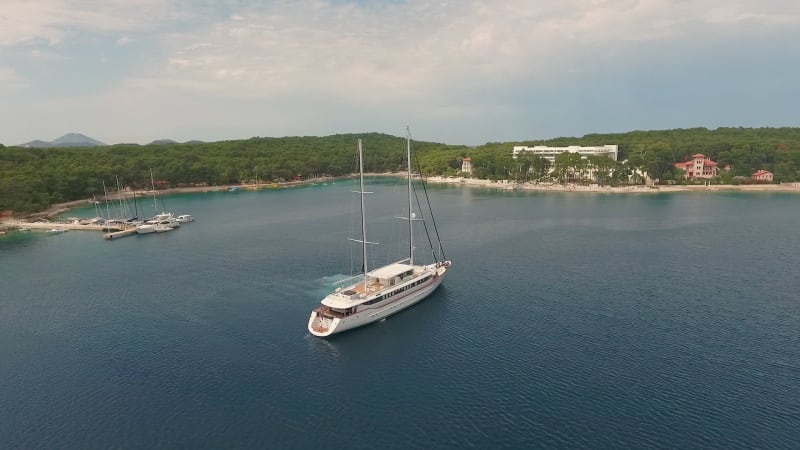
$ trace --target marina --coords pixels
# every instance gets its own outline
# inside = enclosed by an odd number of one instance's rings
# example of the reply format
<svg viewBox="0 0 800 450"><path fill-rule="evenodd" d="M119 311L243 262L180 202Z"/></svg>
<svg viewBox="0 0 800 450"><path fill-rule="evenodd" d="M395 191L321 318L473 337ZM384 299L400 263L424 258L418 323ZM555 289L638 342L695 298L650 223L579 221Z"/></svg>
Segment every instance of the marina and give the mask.
<svg viewBox="0 0 800 450"><path fill-rule="evenodd" d="M34 221L27 220L12 220L0 221L0 230L19 230L23 231L38 230L45 230L52 234L60 234L71 230L104 232L103 239L110 240L138 234L162 233L180 228L182 224L193 222L195 218L187 213L175 217L173 213L164 211L159 212L157 192L151 169L150 174L151 181L154 217L142 220L138 219L139 209L135 191L129 190L132 195L132 206L128 203L126 191L116 177L116 191L111 199L103 181L104 202L98 201L95 196L87 202L94 210L95 217L68 217L62 220L39 219ZM166 209L166 203L162 197L162 204ZM105 218L101 210L105 208Z"/></svg>
<svg viewBox="0 0 800 450"><path fill-rule="evenodd" d="M0 230L5 234L10 231L22 232L35 230L56 234L68 231L81 231L102 232L104 239L111 240L142 233L140 227L145 226L155 227L154 232L170 230L177 228L182 224L194 222L194 218L189 215L180 215L168 225L157 223L149 224L148 222L162 222L162 218L137 223L133 222L127 223L120 221L111 221L107 223L87 223L83 220L59 221L48 221L42 220L34 221L8 220L0 221Z"/></svg>

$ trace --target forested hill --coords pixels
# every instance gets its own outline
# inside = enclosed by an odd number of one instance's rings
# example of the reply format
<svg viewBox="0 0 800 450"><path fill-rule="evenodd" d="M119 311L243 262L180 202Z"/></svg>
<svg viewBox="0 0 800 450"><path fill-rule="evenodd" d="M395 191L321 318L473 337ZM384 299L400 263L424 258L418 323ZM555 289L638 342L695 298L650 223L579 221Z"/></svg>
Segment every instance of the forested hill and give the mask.
<svg viewBox="0 0 800 450"><path fill-rule="evenodd" d="M366 170L372 172L399 171L404 167L405 138L383 134L367 133L310 137L254 138L243 140L197 143L149 145L122 144L87 148L49 148L41 149L0 146L0 209L27 212L42 210L51 204L103 195L102 181L109 187L116 185L115 175L122 185L143 188L150 187L150 168L161 187L202 184L217 185L238 184L255 179L270 180L327 175L335 176L349 174L354 170L356 139L363 139ZM620 144L620 157L666 181L674 172L673 163L687 160L693 153L704 153L724 166L730 164L733 169L731 175L748 176L756 169L771 170L779 181L800 181L800 128L695 128L660 131L638 131L614 134L594 134L576 138L560 138L541 141L490 143L475 147L415 141L413 145L422 171L427 175L455 174L463 157L471 156L477 175L487 178L507 178L519 164L510 157L513 145L589 145Z"/></svg>
<svg viewBox="0 0 800 450"><path fill-rule="evenodd" d="M99 147L75 148L42 148L0 147L0 211L11 210L20 213L44 210L52 204L103 195L103 181L109 191L116 190L116 178L121 185L141 189L149 189L151 168L158 188L198 185L226 185L250 182L257 178L261 181L291 180L298 176L304 179L314 176L339 176L353 173L357 139L362 139L365 155L365 169L370 172L379 172L403 170L406 147L406 138L374 133L310 137L257 138L206 143L165 144L153 145L121 144ZM458 153L453 146L414 141L416 151Z"/></svg>

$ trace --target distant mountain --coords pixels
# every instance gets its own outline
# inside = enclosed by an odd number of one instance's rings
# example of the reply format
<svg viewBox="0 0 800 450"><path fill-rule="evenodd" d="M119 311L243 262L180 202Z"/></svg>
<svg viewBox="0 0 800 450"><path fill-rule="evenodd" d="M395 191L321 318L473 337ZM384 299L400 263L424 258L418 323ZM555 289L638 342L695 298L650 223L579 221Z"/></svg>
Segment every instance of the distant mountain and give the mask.
<svg viewBox="0 0 800 450"><path fill-rule="evenodd" d="M170 139L158 139L151 142L146 145L166 145L181 144L180 142ZM183 143L184 144L205 144L205 141L195 140L190 140Z"/></svg>
<svg viewBox="0 0 800 450"><path fill-rule="evenodd" d="M52 143L40 140L35 140L18 146L21 146L19 147L39 148L43 148L50 147Z"/></svg>
<svg viewBox="0 0 800 450"><path fill-rule="evenodd" d="M163 145L172 144L176 144L179 142L169 139L157 139L146 145Z"/></svg>
<svg viewBox="0 0 800 450"><path fill-rule="evenodd" d="M68 147L83 147L104 146L105 144L88 136L78 133L68 133L52 141L48 142L40 140L36 140L20 145L20 147L39 148Z"/></svg>

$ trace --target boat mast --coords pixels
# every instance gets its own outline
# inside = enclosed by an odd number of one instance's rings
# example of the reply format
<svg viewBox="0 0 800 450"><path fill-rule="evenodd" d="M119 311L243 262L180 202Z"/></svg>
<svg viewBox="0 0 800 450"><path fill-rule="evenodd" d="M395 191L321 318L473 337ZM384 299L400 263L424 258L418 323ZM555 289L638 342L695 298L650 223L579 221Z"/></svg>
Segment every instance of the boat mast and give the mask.
<svg viewBox="0 0 800 450"><path fill-rule="evenodd" d="M96 217L98 218L102 217L98 206L99 202L96 200L96 196L97 195L93 194L93 201L96 212Z"/></svg>
<svg viewBox="0 0 800 450"><path fill-rule="evenodd" d="M363 265L364 275L364 292L367 293L367 275L368 271L367 260L367 245L366 230L364 188L363 152L362 147L362 140L358 139L359 164L360 178L360 188L361 210L362 232Z"/></svg>
<svg viewBox="0 0 800 450"><path fill-rule="evenodd" d="M108 202L108 196L107 191L104 180L103 180L102 184L103 184L104 193L105 201L107 216L107 220L110 221L111 219Z"/></svg>
<svg viewBox="0 0 800 450"><path fill-rule="evenodd" d="M414 265L413 256L413 223L412 200L411 194L412 184L412 175L411 152L411 139L409 127L407 125L407 167L408 171L407 178L408 185L407 189L408 193L408 212L409 234L409 264Z"/></svg>
<svg viewBox="0 0 800 450"><path fill-rule="evenodd" d="M158 214L158 210L157 206L155 188L153 174L152 169L150 169L151 180L151 184L153 191L154 210L154 214L157 215Z"/></svg>
<svg viewBox="0 0 800 450"><path fill-rule="evenodd" d="M124 217L127 211L125 211L125 207L123 206L124 196L123 192L122 192L118 177L119 176L115 175L117 191L118 193L119 199L120 219L124 219L126 217Z"/></svg>
<svg viewBox="0 0 800 450"><path fill-rule="evenodd" d="M134 217L135 220L138 220L138 206L136 198L135 186L134 185L133 193L133 197L135 210Z"/></svg>

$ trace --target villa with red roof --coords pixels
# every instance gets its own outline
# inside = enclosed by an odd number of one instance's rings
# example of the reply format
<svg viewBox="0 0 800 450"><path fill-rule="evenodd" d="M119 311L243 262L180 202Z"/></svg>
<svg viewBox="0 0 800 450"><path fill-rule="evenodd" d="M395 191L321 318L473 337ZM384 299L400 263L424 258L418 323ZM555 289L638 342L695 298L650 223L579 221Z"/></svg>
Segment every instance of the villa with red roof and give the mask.
<svg viewBox="0 0 800 450"><path fill-rule="evenodd" d="M765 170L759 170L752 174L751 179L755 181L762 182L772 182L774 177L773 178L773 173Z"/></svg>
<svg viewBox="0 0 800 450"><path fill-rule="evenodd" d="M698 179L696 178L708 179L717 176L718 172L718 163L706 158L705 155L699 153L692 156L692 160L681 163L675 163L676 168L684 170L686 179Z"/></svg>

